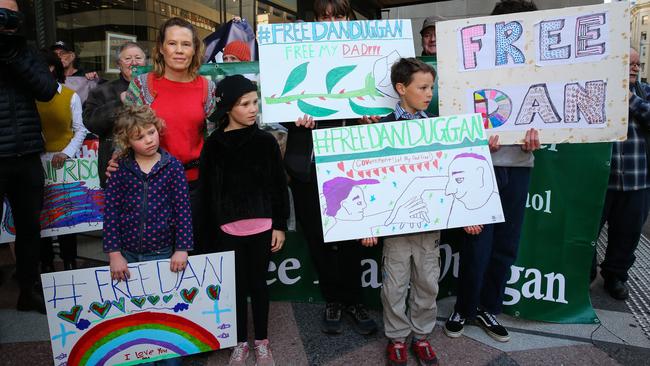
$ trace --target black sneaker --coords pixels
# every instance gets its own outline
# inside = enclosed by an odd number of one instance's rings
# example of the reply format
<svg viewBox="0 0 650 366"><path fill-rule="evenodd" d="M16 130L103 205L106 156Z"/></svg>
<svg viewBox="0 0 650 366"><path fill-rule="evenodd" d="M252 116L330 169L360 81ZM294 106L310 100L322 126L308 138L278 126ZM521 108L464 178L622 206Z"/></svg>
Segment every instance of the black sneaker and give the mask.
<svg viewBox="0 0 650 366"><path fill-rule="evenodd" d="M629 296L629 290L624 282L618 279L606 279L604 283L604 287L611 297L618 300L626 300Z"/></svg>
<svg viewBox="0 0 650 366"><path fill-rule="evenodd" d="M46 310L45 303L43 296L37 292L32 290L21 290L17 301L16 308L19 311L36 311L42 314L46 314Z"/></svg>
<svg viewBox="0 0 650 366"><path fill-rule="evenodd" d="M464 330L464 326L466 319L461 316L459 312L455 312L450 315L444 326L444 333L448 336L452 338L456 338L461 336Z"/></svg>
<svg viewBox="0 0 650 366"><path fill-rule="evenodd" d="M495 316L483 310L478 309L476 316L476 323L491 337L496 340L501 342L505 342L509 341L510 337L508 332L506 328L504 327L497 321Z"/></svg>
<svg viewBox="0 0 650 366"><path fill-rule="evenodd" d="M362 335L368 335L373 333L377 331L377 325L375 321L370 317L366 308L363 304L357 304L346 307L346 312L352 319L354 323L356 332Z"/></svg>
<svg viewBox="0 0 650 366"><path fill-rule="evenodd" d="M322 332L329 334L340 334L342 331L341 313L342 305L339 303L327 303L325 310L323 314L321 328Z"/></svg>

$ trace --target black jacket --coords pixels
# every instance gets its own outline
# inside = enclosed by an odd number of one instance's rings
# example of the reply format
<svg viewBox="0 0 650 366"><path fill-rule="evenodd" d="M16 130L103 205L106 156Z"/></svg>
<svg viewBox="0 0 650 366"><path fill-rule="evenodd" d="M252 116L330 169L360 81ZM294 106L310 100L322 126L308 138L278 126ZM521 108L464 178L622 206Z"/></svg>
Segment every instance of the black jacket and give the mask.
<svg viewBox="0 0 650 366"><path fill-rule="evenodd" d="M16 50L6 57L0 57L0 157L12 157L41 152L44 150L40 118L34 101L48 101L52 99L57 91L57 83L51 74L45 62L34 49L20 42Z"/></svg>
<svg viewBox="0 0 650 366"><path fill-rule="evenodd" d="M83 106L83 120L85 125L88 130L99 137L100 141L98 156L98 167L101 188L105 188L106 182L106 168L114 150L114 146L112 140L115 117L119 109L123 106L120 96L121 93L127 90L129 82L123 78L120 73L120 78L103 84L91 90L87 99Z"/></svg>
<svg viewBox="0 0 650 366"><path fill-rule="evenodd" d="M199 189L201 209L201 220L199 224L201 244L206 248L214 244L221 226L238 220L256 218L272 218L272 228L278 230L286 230L289 213L288 189L279 147L273 135L253 126L224 133L223 126L213 132L205 142L200 159Z"/></svg>
<svg viewBox="0 0 650 366"><path fill-rule="evenodd" d="M391 113L383 117L378 121L381 123L398 121L395 112L391 112ZM428 117L436 117L436 116L429 112L425 111ZM398 120L402 120L404 119L400 119Z"/></svg>
<svg viewBox="0 0 650 366"><path fill-rule="evenodd" d="M313 151L312 130L304 127L297 127L293 121L281 124L288 129L288 135L284 159L284 163L287 173L291 178L308 184L312 180L313 158ZM316 129L328 128L346 126L357 125L359 121L351 120L325 120L317 122Z"/></svg>

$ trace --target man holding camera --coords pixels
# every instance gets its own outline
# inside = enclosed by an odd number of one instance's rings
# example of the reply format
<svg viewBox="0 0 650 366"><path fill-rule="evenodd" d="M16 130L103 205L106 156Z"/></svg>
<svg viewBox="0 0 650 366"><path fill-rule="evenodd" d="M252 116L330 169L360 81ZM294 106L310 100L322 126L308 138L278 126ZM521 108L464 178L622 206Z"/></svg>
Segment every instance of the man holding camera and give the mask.
<svg viewBox="0 0 650 366"><path fill-rule="evenodd" d="M38 278L38 268L40 241L40 214L43 202L44 175L39 154L44 150L40 119L34 100L50 101L57 91L57 84L44 62L35 50L27 46L25 38L18 33L23 17L15 0L0 0L0 203L7 197L12 211L16 232L15 248L17 277L20 287L20 292L16 308L21 311L35 310L45 314L45 305L41 294L33 288ZM0 215L3 208L0 204Z"/></svg>

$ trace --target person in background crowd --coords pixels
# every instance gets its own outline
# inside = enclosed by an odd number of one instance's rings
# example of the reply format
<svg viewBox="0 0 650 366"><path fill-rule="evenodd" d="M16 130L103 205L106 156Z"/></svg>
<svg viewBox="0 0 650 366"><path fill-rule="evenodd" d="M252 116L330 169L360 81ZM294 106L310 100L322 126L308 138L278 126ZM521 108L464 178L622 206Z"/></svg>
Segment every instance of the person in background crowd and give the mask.
<svg viewBox="0 0 650 366"><path fill-rule="evenodd" d="M441 16L435 15L429 17L424 20L420 33L422 38L421 40L422 44L422 56L436 56L437 52L436 39L436 28L435 26L437 22L446 20L447 19Z"/></svg>
<svg viewBox="0 0 650 366"><path fill-rule="evenodd" d="M44 49L43 54L52 74L58 82L57 94L49 102L37 102L38 111L41 118L43 134L45 141L45 152L53 154L51 161L52 167L57 170L62 169L66 160L74 157L81 147L88 132L84 126L82 118L82 106L79 96L71 89L63 85L66 77L62 63L55 53ZM77 239L76 234L57 235L64 270L76 269L77 245ZM45 273L54 271L53 261L54 257L52 237L41 238L41 271Z"/></svg>
<svg viewBox="0 0 650 366"><path fill-rule="evenodd" d="M176 17L169 19L160 27L153 56L153 71L133 78L125 97L125 103L131 105L150 105L158 117L164 121L165 129L160 139L160 145L183 164L190 189L190 200L193 224L197 227L199 202L198 201L199 156L203 146L205 133L207 129L207 118L214 112L216 100L214 83L198 74L203 56L203 45L194 26L185 19ZM196 253L202 253L203 249L198 244L195 248ZM194 243L199 244L195 237Z"/></svg>
<svg viewBox="0 0 650 366"><path fill-rule="evenodd" d="M2 18L0 25L0 202L7 198L12 211L16 232L15 248L16 262L16 275L20 288L16 308L20 311L28 311L35 310L45 314L45 304L41 291L34 288L38 278L38 267L40 251L40 215L43 203L44 175L40 155L44 150L44 144L41 132L41 123L35 101L49 101L57 94L57 84L37 51L27 45L25 38L18 33L23 17L15 0L0 0L0 11ZM0 203L0 215L3 207Z"/></svg>
<svg viewBox="0 0 650 366"><path fill-rule="evenodd" d="M244 366L249 355L248 332L248 295L250 295L255 335L254 345L256 366L274 366L268 337L269 291L266 281L271 253L279 251L284 244L289 208L288 190L279 147L274 137L257 126L258 100L256 84L241 75L233 75L223 79L217 86L217 129L207 139L201 154L200 175L200 201L203 206L201 220L203 247L219 251L235 251L237 342L230 359L230 366Z"/></svg>
<svg viewBox="0 0 650 366"><path fill-rule="evenodd" d="M138 44L133 42L125 42L118 51L117 65L120 71L119 78L115 80L102 84L90 91L88 98L83 106L83 120L88 130L99 137L98 169L101 188L106 188L106 176L105 172L114 150L114 145L112 141L115 116L123 104L129 84L132 78L132 66L144 66L146 62L146 57L144 52Z"/></svg>
<svg viewBox="0 0 650 366"><path fill-rule="evenodd" d="M50 48L60 59L63 65L65 71L66 81L65 86L75 91L81 99L82 104L86 101L89 91L97 86L100 81L100 79L97 72L85 72L76 68L76 54L72 46L62 41L56 41Z"/></svg>
<svg viewBox="0 0 650 366"><path fill-rule="evenodd" d="M293 196L296 218L308 243L310 255L319 279L319 287L327 305L321 319L321 331L330 334L340 334L342 330L342 310L351 316L355 325L355 330L361 334L371 334L377 330L377 324L369 315L361 299L361 269L362 247L358 241L350 241L330 243L324 243L315 165L313 160L312 129L317 128L337 127L351 123L349 121L339 120L315 122L312 116L304 115L295 122L284 124L289 130L284 162L290 180L290 186ZM316 21L340 21L349 20L352 12L349 0L315 0L314 7ZM360 124L379 121L378 116L361 118ZM353 125L360 122L352 121Z"/></svg>
<svg viewBox="0 0 650 366"><path fill-rule="evenodd" d="M444 331L447 336L455 338L463 334L465 321L476 319L476 323L490 336L498 341L507 342L510 338L508 331L497 320L495 316L501 312L506 281L509 275L511 266L516 260L531 172L534 162L533 151L539 149L540 143L537 130L531 129L526 132L523 145L508 145L500 146L498 142L499 135L489 136L489 145L502 207L505 218L505 223L472 226L464 228L468 235L460 250L460 263L456 304L453 312L445 323ZM515 0L505 0L495 5L492 15L538 10L531 1Z"/></svg>
<svg viewBox="0 0 650 366"><path fill-rule="evenodd" d="M244 41L236 40L229 43L224 47L223 52L223 62L227 63L230 62L251 62L251 56L249 47Z"/></svg>
<svg viewBox="0 0 650 366"><path fill-rule="evenodd" d="M629 291L626 284L629 270L635 262L635 253L650 206L650 176L648 172L650 161L648 155L650 132L650 85L639 81L640 59L638 51L631 47L629 67L629 114L627 140L620 142L613 142L612 147L611 167L608 186L601 221L601 229L606 221L608 225L608 243L604 260L600 265L605 289L614 299L623 300L628 299ZM591 278L596 277L596 254L594 253Z"/></svg>

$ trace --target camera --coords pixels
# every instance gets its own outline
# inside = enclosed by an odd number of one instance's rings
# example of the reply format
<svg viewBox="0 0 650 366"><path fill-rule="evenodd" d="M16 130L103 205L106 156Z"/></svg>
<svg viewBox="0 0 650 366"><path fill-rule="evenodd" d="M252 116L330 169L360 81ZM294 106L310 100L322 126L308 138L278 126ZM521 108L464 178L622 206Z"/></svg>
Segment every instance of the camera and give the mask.
<svg viewBox="0 0 650 366"><path fill-rule="evenodd" d="M21 26L23 19L23 14L6 8L0 8L0 32L5 31L12 31L17 30Z"/></svg>

